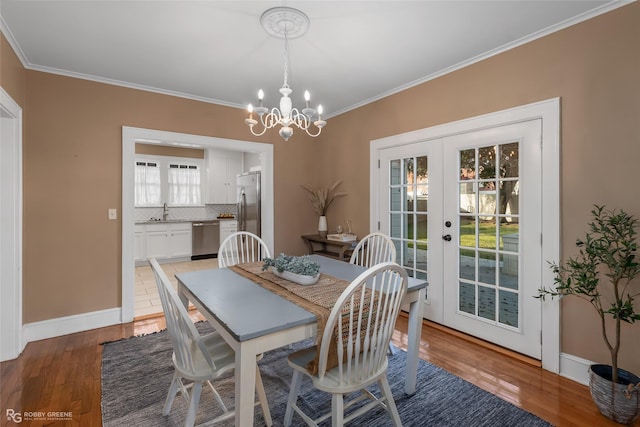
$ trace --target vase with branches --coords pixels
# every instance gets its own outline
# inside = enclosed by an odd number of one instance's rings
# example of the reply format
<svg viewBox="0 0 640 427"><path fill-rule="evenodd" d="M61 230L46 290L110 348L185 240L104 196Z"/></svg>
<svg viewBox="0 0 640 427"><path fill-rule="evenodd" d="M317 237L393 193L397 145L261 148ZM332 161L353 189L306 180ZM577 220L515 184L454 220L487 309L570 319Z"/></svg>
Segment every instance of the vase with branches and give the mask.
<svg viewBox="0 0 640 427"><path fill-rule="evenodd" d="M326 215L328 209L336 199L348 195L344 192L337 192L336 190L342 181L338 181L328 188L324 187L315 188L309 185L301 185L301 187L307 191L314 210L320 217L319 222L319 234L325 238L327 233Z"/></svg>

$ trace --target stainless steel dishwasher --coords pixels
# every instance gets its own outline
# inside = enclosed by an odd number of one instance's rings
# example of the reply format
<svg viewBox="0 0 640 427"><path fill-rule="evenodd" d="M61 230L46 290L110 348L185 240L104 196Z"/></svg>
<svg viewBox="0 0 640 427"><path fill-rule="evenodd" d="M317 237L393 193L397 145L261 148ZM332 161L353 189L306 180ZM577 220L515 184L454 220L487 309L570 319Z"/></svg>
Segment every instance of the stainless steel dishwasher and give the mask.
<svg viewBox="0 0 640 427"><path fill-rule="evenodd" d="M192 260L199 259L212 258L216 257L219 249L220 239L220 227L219 220L208 220L206 221L196 221L192 222Z"/></svg>

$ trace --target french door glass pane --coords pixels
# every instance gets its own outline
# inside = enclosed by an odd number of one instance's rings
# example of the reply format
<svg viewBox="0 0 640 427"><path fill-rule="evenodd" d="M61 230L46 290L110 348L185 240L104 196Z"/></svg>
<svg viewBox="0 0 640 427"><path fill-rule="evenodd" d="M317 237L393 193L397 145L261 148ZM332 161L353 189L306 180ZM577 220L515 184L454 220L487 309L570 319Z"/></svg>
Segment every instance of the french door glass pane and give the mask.
<svg viewBox="0 0 640 427"><path fill-rule="evenodd" d="M428 215L416 214L416 240L419 248L426 250L427 248L427 244L428 240L427 236L428 224Z"/></svg>
<svg viewBox="0 0 640 427"><path fill-rule="evenodd" d="M403 184L412 184L413 182L414 160L414 158L408 158L404 159L404 165Z"/></svg>
<svg viewBox="0 0 640 427"><path fill-rule="evenodd" d="M459 177L458 188L459 214L458 218L459 230L458 248L459 254L459 276L458 311L506 326L517 327L519 315L519 247L518 242L519 220L519 142L510 142L505 144L492 145L459 151Z"/></svg>
<svg viewBox="0 0 640 427"><path fill-rule="evenodd" d="M490 320L495 320L495 310L496 306L495 289L489 287L479 286L478 291L478 316Z"/></svg>
<svg viewBox="0 0 640 427"><path fill-rule="evenodd" d="M401 160L397 159L398 160L391 160L390 163L390 184L393 185L399 185L401 182Z"/></svg>
<svg viewBox="0 0 640 427"><path fill-rule="evenodd" d="M503 324L517 328L519 325L518 318L519 320L519 294L517 293L501 290L499 291L500 299L500 305L501 309L499 312L499 322Z"/></svg>
<svg viewBox="0 0 640 427"><path fill-rule="evenodd" d="M390 207L391 211L400 211L401 209L402 203L401 188L390 188Z"/></svg>
<svg viewBox="0 0 640 427"><path fill-rule="evenodd" d="M487 147L483 147L478 149L478 164L477 171L478 169L479 178L483 180L490 179L494 179L496 176L496 146L491 146Z"/></svg>
<svg viewBox="0 0 640 427"><path fill-rule="evenodd" d="M462 216L462 214L459 218L459 243L461 247L465 247L476 248L476 217L472 216Z"/></svg>
<svg viewBox="0 0 640 427"><path fill-rule="evenodd" d="M459 300L458 307L460 311L473 315L475 315L476 303L475 286L472 284L460 281L459 284Z"/></svg>
<svg viewBox="0 0 640 427"><path fill-rule="evenodd" d="M484 220L479 226L479 239L478 246L481 248L492 249L496 249L496 228L495 217L491 217L494 219Z"/></svg>
<svg viewBox="0 0 640 427"><path fill-rule="evenodd" d="M415 252L413 243L406 241L402 241L402 261L403 261L402 265L409 271L413 271L415 260L414 256Z"/></svg>
<svg viewBox="0 0 640 427"><path fill-rule="evenodd" d="M389 184L390 205L389 220L390 228L389 233L397 250L397 261L406 268L410 276L427 278L428 208L428 160L427 155L390 160Z"/></svg>
<svg viewBox="0 0 640 427"><path fill-rule="evenodd" d="M464 182L459 184L459 192L460 208L461 212L470 213L475 213L477 204L476 197L476 182Z"/></svg>
<svg viewBox="0 0 640 427"><path fill-rule="evenodd" d="M499 215L507 215L518 214L519 184L518 180L511 179L509 180L499 180Z"/></svg>
<svg viewBox="0 0 640 427"><path fill-rule="evenodd" d="M392 213L391 215L390 213L390 237L395 238L402 238L402 223L401 214L396 214Z"/></svg>
<svg viewBox="0 0 640 427"><path fill-rule="evenodd" d="M484 284L496 284L496 256L495 252L478 251L478 281Z"/></svg>
<svg viewBox="0 0 640 427"><path fill-rule="evenodd" d="M500 178L517 178L519 175L519 156L518 143L511 143L509 144L504 144L500 145Z"/></svg>
<svg viewBox="0 0 640 427"><path fill-rule="evenodd" d="M476 280L476 259L474 250L460 249L459 263L460 275L460 279L466 279L474 281Z"/></svg>

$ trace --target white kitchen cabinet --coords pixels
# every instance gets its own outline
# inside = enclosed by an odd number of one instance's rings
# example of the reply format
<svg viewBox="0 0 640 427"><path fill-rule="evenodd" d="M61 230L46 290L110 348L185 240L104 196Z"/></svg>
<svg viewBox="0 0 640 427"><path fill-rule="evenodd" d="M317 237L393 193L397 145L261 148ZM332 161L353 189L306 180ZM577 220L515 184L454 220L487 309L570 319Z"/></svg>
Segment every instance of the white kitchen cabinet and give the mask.
<svg viewBox="0 0 640 427"><path fill-rule="evenodd" d="M243 156L242 152L209 149L207 152L207 189L205 203L210 204L232 204L236 203L236 176L242 173L242 168Z"/></svg>
<svg viewBox="0 0 640 427"><path fill-rule="evenodd" d="M170 257L190 257L192 253L192 226L190 222L188 223L170 224Z"/></svg>
<svg viewBox="0 0 640 427"><path fill-rule="evenodd" d="M221 220L220 223L220 244L229 236L236 232L237 230L237 221L235 220Z"/></svg>
<svg viewBox="0 0 640 427"><path fill-rule="evenodd" d="M179 258L191 256L191 222L185 222L183 223L172 223L150 224L146 225L146 258L152 257L161 259L168 258Z"/></svg>
<svg viewBox="0 0 640 427"><path fill-rule="evenodd" d="M134 258L136 263L141 263L146 262L146 226L143 224L136 224L134 227Z"/></svg>

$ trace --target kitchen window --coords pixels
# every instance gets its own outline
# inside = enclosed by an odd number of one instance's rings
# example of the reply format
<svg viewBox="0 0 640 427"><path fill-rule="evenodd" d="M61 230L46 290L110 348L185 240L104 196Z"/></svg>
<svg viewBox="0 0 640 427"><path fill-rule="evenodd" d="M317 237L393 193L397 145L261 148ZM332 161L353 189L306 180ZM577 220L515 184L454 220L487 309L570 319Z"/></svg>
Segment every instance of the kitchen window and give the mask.
<svg viewBox="0 0 640 427"><path fill-rule="evenodd" d="M180 164L170 163L168 170L168 203L171 205L201 205L201 170L195 165Z"/></svg>
<svg viewBox="0 0 640 427"><path fill-rule="evenodd" d="M166 203L171 206L202 206L203 180L202 172L204 165L201 160L188 158L141 155L137 155L135 166L135 207L159 207Z"/></svg>
<svg viewBox="0 0 640 427"><path fill-rule="evenodd" d="M157 206L161 204L161 179L160 168L157 162L136 161L135 172L135 206Z"/></svg>

